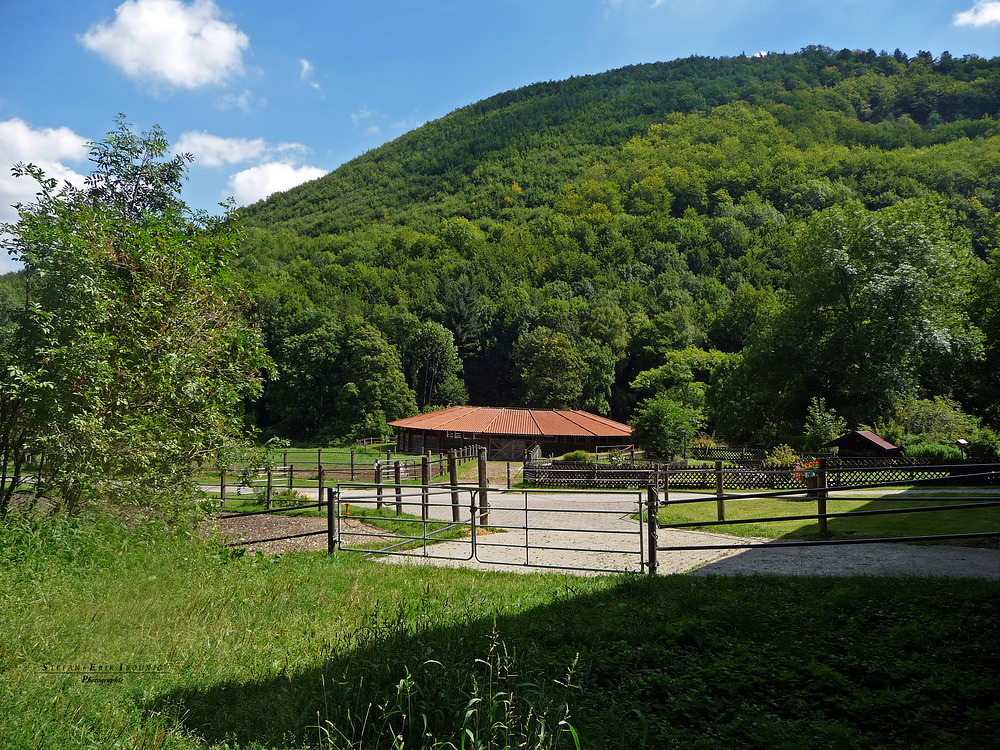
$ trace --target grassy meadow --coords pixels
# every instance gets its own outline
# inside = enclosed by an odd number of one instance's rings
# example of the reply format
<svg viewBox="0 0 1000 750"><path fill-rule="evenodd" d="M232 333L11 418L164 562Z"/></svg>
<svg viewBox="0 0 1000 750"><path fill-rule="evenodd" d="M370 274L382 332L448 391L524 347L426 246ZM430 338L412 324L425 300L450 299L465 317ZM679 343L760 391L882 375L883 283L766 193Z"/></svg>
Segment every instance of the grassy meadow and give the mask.
<svg viewBox="0 0 1000 750"><path fill-rule="evenodd" d="M28 519L12 516L0 522L0 744L4 748L254 749L273 748L754 748L988 747L1000 733L1000 584L979 580L635 577L580 578L550 574L511 574L389 565L342 554L244 555L154 520L130 524L107 517Z"/></svg>
<svg viewBox="0 0 1000 750"><path fill-rule="evenodd" d="M994 532L1000 529L1000 507L954 509L950 507L976 502L974 498L985 498L992 501L1000 500L1000 493L990 488L978 488L965 492L950 490L935 490L933 498L919 490L904 491L893 495L831 499L827 502L827 514L950 506L947 510L829 518L827 539L894 537ZM817 500L797 496L793 498L762 497L727 501L725 505L726 520L736 523L704 525L718 520L717 502L714 498L701 502L668 504L660 509L659 519L662 524L696 524L690 528L761 538L801 540L822 538L815 518L783 521L763 521L759 519L817 514ZM998 547L996 537L966 541L977 546Z"/></svg>

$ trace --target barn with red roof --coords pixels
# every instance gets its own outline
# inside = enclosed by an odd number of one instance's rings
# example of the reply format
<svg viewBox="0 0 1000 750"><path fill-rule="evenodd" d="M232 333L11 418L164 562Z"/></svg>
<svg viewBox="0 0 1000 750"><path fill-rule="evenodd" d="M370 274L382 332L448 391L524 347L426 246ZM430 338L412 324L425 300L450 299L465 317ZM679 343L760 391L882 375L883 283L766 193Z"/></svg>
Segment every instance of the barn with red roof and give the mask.
<svg viewBox="0 0 1000 750"><path fill-rule="evenodd" d="M628 445L632 443L632 427L580 410L552 410L496 407L455 406L388 423L396 430L397 450L401 452L421 453L426 451L441 452L470 445L486 446L490 459L503 460L523 460L528 455L560 455L575 450L595 451L599 447Z"/></svg>

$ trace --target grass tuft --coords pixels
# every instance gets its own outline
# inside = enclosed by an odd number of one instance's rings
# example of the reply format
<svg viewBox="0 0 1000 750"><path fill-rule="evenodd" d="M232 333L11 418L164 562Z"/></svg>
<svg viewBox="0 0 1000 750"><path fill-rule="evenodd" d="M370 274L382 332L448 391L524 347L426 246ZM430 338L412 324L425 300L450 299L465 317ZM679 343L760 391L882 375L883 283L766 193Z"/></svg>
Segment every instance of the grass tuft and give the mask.
<svg viewBox="0 0 1000 750"><path fill-rule="evenodd" d="M638 577L581 578L383 565L347 555L304 553L270 556L233 553L154 519L139 525L108 517L30 519L11 515L0 521L0 735L6 748L154 748L158 750L244 750L322 748L477 748L988 747L1000 733L1000 584L981 580Z"/></svg>

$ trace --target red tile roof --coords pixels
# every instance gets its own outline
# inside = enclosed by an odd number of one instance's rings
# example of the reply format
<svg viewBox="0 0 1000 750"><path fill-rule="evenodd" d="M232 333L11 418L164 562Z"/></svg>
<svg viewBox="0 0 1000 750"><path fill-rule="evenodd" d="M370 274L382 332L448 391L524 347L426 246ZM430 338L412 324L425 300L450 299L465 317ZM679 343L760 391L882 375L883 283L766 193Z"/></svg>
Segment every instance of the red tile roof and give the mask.
<svg viewBox="0 0 1000 750"><path fill-rule="evenodd" d="M445 409L391 422L391 426L409 429L473 433L487 435L562 437L572 436L631 439L632 427L584 411L574 410L550 410L486 407L455 406Z"/></svg>

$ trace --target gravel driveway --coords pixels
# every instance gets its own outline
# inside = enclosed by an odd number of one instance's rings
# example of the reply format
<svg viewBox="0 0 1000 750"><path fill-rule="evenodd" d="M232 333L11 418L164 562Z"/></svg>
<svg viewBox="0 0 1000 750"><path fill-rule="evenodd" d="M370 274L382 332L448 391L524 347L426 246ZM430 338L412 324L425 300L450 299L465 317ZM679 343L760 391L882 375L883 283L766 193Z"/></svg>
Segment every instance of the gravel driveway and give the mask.
<svg viewBox="0 0 1000 750"><path fill-rule="evenodd" d="M471 560L471 539L443 542L427 547L432 557L409 556L379 558L391 562L527 572L556 569L591 575L609 570L640 571L640 527L633 517L642 492L623 494L530 492L527 502L523 491L507 493L497 489L491 491L489 525L498 532L477 537L477 560ZM1000 580L1000 550L955 546L877 543L795 548L770 548L765 546L741 550L694 549L681 552L658 552L659 574L726 575L771 574L775 575L972 577ZM235 531L235 523L244 526L236 535L248 539L258 532L277 537L283 527L289 533L325 529L326 519L266 517L256 522L230 520L220 524L220 531ZM696 547L748 543L747 538L691 531L659 530L659 545ZM325 548L325 535L252 547L267 552ZM432 499L431 517L450 521L452 511L446 494ZM351 544L351 530L372 532L353 521L343 540L345 545ZM463 518L467 518L468 493L462 493ZM247 523L259 528L251 532Z"/></svg>

